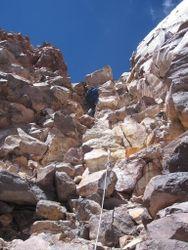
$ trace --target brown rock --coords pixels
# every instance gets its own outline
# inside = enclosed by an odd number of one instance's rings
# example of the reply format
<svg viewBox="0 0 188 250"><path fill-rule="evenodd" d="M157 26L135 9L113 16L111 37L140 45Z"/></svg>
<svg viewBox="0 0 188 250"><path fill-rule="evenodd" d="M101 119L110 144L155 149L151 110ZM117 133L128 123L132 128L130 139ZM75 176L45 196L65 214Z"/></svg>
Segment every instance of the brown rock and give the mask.
<svg viewBox="0 0 188 250"><path fill-rule="evenodd" d="M176 203L159 211L157 214L157 218L162 218L172 214L181 213L188 213L188 202L184 202L180 203Z"/></svg>
<svg viewBox="0 0 188 250"><path fill-rule="evenodd" d="M78 140L65 136L58 130L59 129L54 128L49 131L46 143L48 145L48 149L46 153L43 158L42 163L44 165L46 165L52 162L58 161L59 162L63 161L63 157L65 152L70 148L78 145Z"/></svg>
<svg viewBox="0 0 188 250"><path fill-rule="evenodd" d="M122 161L117 162L113 170L115 173L117 177L117 182L115 187L116 191L121 192L126 192L128 193L134 190L135 186L137 182L142 176L142 171L144 167L146 164L144 160L140 159L136 159L129 162L125 160L120 160Z"/></svg>
<svg viewBox="0 0 188 250"><path fill-rule="evenodd" d="M173 214L168 216L154 221L147 225L147 230L149 237L151 237L153 239L174 239L182 241L188 241L188 213L179 213L177 214Z"/></svg>
<svg viewBox="0 0 188 250"><path fill-rule="evenodd" d="M37 173L37 177L36 182L39 186L46 190L52 190L54 189L53 186L54 181L55 177L55 165L53 164L51 164L43 168L38 169Z"/></svg>
<svg viewBox="0 0 188 250"><path fill-rule="evenodd" d="M74 182L66 173L62 172L56 172L55 177L55 182L56 188L58 199L58 200L64 202L62 201L67 201L68 199L73 198L76 196L76 186Z"/></svg>
<svg viewBox="0 0 188 250"><path fill-rule="evenodd" d="M25 205L26 204L35 205L39 199L46 199L46 197L40 188L32 183L25 180L16 175L10 173L6 171L0 171L0 200L2 201L9 202L17 204Z"/></svg>
<svg viewBox="0 0 188 250"><path fill-rule="evenodd" d="M51 88L52 92L54 95L58 100L61 104L65 104L70 97L70 90L64 87L60 86L52 86Z"/></svg>
<svg viewBox="0 0 188 250"><path fill-rule="evenodd" d="M187 181L188 177L188 173L178 172L180 173L173 173L164 175L160 175L153 178L151 180L147 186L145 191L143 200L151 215L154 217L158 211L176 202L180 202L187 201L188 199L187 191L188 189Z"/></svg>
<svg viewBox="0 0 188 250"><path fill-rule="evenodd" d="M84 160L87 168L89 169L90 173L96 172L97 171L102 170L106 168L105 166L107 162L108 156L108 154L106 150L100 149L95 149L90 152L86 153L84 156Z"/></svg>
<svg viewBox="0 0 188 250"><path fill-rule="evenodd" d="M79 118L80 123L87 127L87 128L91 128L94 123L94 118L88 115L89 114L85 114Z"/></svg>
<svg viewBox="0 0 188 250"><path fill-rule="evenodd" d="M39 67L40 68L45 67L53 71L59 70L59 73L62 75L66 75L67 68L64 62L63 56L62 55L59 50L50 45L44 45L36 51L36 54L38 58L37 63L36 61L35 67Z"/></svg>
<svg viewBox="0 0 188 250"><path fill-rule="evenodd" d="M19 128L17 129L18 135L13 135L6 137L4 144L1 148L1 151L3 155L8 155L6 154L12 153L16 150L18 150L23 154L28 154L32 156L33 155L40 158L43 156L47 149L47 146L42 142L32 137L25 133L22 129Z"/></svg>
<svg viewBox="0 0 188 250"><path fill-rule="evenodd" d="M99 241L103 244L107 246L115 246L117 247L119 243L119 237L124 236L122 235L128 234L130 235L135 233L135 224L134 222L126 211L126 210L123 206L118 208L117 208L113 211L111 211L103 213L102 218L99 236ZM99 216L93 215L95 216L92 216L89 223L90 227L90 234L89 232L90 239L94 240L96 237L96 235L98 227L99 220Z"/></svg>
<svg viewBox="0 0 188 250"><path fill-rule="evenodd" d="M31 232L33 234L39 234L44 232L48 233L55 234L63 232L67 233L66 232L66 231L72 233L70 232L71 230L74 235L74 229L76 229L76 227L74 223L69 221L61 221L63 220L57 221L46 220L44 221L37 221L32 225Z"/></svg>
<svg viewBox="0 0 188 250"><path fill-rule="evenodd" d="M74 239L71 241L66 242L58 236L46 233L42 233L37 235L32 235L30 238L25 241L20 240L16 240L10 243L10 250L20 250L31 249L34 245L36 250L53 250L54 248L58 250L64 249L69 250L93 250L94 248L94 244L89 241L80 238ZM99 243L97 245L97 250L108 250L108 248L104 247ZM0 246L6 247L7 243L2 240Z"/></svg>
<svg viewBox="0 0 188 250"><path fill-rule="evenodd" d="M188 172L188 168L187 164L188 160L188 156L187 152L188 148L188 136L184 136L175 148L173 152L169 157L170 158L166 161L166 165L165 167L171 172Z"/></svg>
<svg viewBox="0 0 188 250"><path fill-rule="evenodd" d="M38 202L36 208L36 214L39 216L49 220L61 220L65 219L66 208L62 207L60 203L52 201L44 200L42 200Z"/></svg>
<svg viewBox="0 0 188 250"><path fill-rule="evenodd" d="M77 191L79 195L83 197L87 197L94 194L99 193L101 194L104 188L105 170L102 170L85 176L83 178L77 187ZM108 197L113 193L115 186L116 180L116 176L113 171L109 171L107 175L106 198L107 197Z"/></svg>
<svg viewBox="0 0 188 250"><path fill-rule="evenodd" d="M75 170L73 166L69 163L65 162L60 162L62 163L55 163L55 168L57 172L64 172L70 176L70 177L74 177L75 175Z"/></svg>
<svg viewBox="0 0 188 250"><path fill-rule="evenodd" d="M136 247L136 250L170 250L179 250L186 249L188 247L188 243L182 241L174 240L163 239L159 239L157 240L148 240L138 244Z"/></svg>
<svg viewBox="0 0 188 250"><path fill-rule="evenodd" d="M83 160L83 153L81 149L82 148L71 148L65 153L64 157L64 161L67 162L68 162L74 165L81 164L82 164Z"/></svg>
<svg viewBox="0 0 188 250"><path fill-rule="evenodd" d="M92 200L80 198L78 199L71 200L70 205L72 209L76 215L77 220L82 221L89 221L92 215L99 215L101 211L101 206L96 202Z"/></svg>
<svg viewBox="0 0 188 250"><path fill-rule="evenodd" d="M105 66L103 69L99 70L96 71L90 74L86 75L84 82L86 82L86 83L89 87L94 86L96 86L101 85L109 80L113 80L112 70L110 66Z"/></svg>

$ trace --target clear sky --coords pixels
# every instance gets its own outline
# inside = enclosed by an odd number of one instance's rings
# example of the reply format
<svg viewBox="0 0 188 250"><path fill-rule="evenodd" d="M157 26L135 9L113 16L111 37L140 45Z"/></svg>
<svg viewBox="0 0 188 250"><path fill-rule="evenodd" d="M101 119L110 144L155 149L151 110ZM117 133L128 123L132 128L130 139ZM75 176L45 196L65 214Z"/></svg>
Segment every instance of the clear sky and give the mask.
<svg viewBox="0 0 188 250"><path fill-rule="evenodd" d="M181 0L1 0L0 27L9 31L17 31L29 36L33 45L38 45L46 41L51 43L61 49L65 58L73 82L77 82L83 79L84 75L102 67L108 63L112 68L116 79L125 71L129 71L129 59L132 53L136 48L138 44L151 29L171 11Z"/></svg>

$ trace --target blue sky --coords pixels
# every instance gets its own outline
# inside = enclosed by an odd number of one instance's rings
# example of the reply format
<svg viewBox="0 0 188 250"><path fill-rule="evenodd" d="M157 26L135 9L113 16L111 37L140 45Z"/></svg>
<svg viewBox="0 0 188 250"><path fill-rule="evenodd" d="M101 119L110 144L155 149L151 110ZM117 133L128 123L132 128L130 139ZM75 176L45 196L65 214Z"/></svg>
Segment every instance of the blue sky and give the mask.
<svg viewBox="0 0 188 250"><path fill-rule="evenodd" d="M29 0L1 0L0 27L9 31L21 32L25 35L29 35L31 41L34 45L38 45L46 41L51 43L61 49L65 58L73 83L83 79L85 74L89 73L107 64L112 67L115 79L117 78L125 71L129 71L129 59L132 53L136 48L138 44L151 29L171 11L181 0Z"/></svg>

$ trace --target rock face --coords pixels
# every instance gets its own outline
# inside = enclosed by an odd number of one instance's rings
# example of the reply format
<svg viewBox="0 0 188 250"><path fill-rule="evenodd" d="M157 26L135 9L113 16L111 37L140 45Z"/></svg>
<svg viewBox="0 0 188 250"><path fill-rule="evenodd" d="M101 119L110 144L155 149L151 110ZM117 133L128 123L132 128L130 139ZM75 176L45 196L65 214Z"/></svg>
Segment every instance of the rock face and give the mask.
<svg viewBox="0 0 188 250"><path fill-rule="evenodd" d="M139 45L131 59L132 67L130 72L124 72L118 80L114 80L111 66L106 66L85 76L80 83L72 84L63 56L59 50L50 44L45 43L35 49L30 43L29 38L15 33L10 33L0 30L0 249L13 250L32 249L34 245L37 250L68 249L94 249L99 223L100 223L97 249L134 249L138 250L153 249L188 249L188 164L188 115L187 108L188 102L187 71L188 55L187 51L188 23L188 9L187 0L183 0ZM96 86L99 91L99 99L94 117L90 117L85 97L87 89Z"/></svg>

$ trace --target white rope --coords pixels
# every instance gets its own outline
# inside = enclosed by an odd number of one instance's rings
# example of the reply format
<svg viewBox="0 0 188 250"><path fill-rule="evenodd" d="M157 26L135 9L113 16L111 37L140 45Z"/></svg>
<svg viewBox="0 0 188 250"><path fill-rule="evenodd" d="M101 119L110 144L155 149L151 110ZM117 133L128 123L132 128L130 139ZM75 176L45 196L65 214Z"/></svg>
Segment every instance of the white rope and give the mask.
<svg viewBox="0 0 188 250"><path fill-rule="evenodd" d="M109 168L110 158L110 151L108 148L108 158L106 170L105 175L104 184L103 191L102 200L101 207L101 211L99 219L99 223L98 226L96 239L95 244L94 250L98 249L97 248L97 246L99 235L101 224L102 217L104 204L105 197L106 191L107 181L107 177Z"/></svg>

